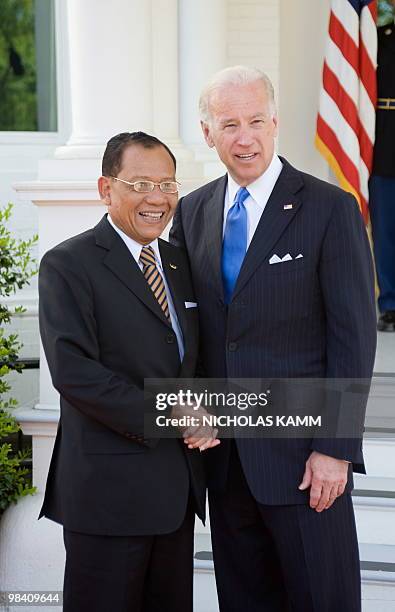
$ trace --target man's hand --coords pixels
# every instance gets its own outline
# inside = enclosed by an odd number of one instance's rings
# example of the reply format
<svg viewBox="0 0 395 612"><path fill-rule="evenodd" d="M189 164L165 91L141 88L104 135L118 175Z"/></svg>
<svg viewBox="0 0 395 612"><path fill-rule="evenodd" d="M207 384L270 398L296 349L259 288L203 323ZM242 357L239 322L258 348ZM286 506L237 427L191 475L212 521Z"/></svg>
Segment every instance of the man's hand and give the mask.
<svg viewBox="0 0 395 612"><path fill-rule="evenodd" d="M200 437L202 438L194 437L189 437L184 439L184 443L187 444L189 449L199 448L201 452L219 445L220 444L220 440L216 438L218 431L215 427L213 430L212 437Z"/></svg>
<svg viewBox="0 0 395 612"><path fill-rule="evenodd" d="M216 438L218 433L218 429L202 423L201 420L203 415L208 415L207 411L201 407L197 409L189 406L179 406L173 407L172 416L179 418L187 416L188 417L193 417L196 423L196 425L184 428L180 426L179 428L183 435L184 443L191 449L199 448L200 452L219 445L221 441Z"/></svg>
<svg viewBox="0 0 395 612"><path fill-rule="evenodd" d="M320 512L329 508L339 496L343 495L347 481L348 469L349 461L341 460L313 451L307 461L303 479L299 487L300 490L304 490L311 486L310 495L310 507Z"/></svg>

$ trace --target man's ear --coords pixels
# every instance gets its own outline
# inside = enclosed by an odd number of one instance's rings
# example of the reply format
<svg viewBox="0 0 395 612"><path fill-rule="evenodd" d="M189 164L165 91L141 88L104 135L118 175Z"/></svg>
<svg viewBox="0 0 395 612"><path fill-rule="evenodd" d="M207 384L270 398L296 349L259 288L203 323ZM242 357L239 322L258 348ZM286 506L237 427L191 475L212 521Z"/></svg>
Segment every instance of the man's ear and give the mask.
<svg viewBox="0 0 395 612"><path fill-rule="evenodd" d="M100 196L101 200L108 206L110 205L111 201L111 187L110 180L108 177L102 176L98 178L98 189Z"/></svg>
<svg viewBox="0 0 395 612"><path fill-rule="evenodd" d="M278 117L277 115L273 115L273 120L272 118L275 127L274 134L275 138L276 137L278 136L278 132L279 124Z"/></svg>
<svg viewBox="0 0 395 612"><path fill-rule="evenodd" d="M212 148L214 147L214 143L211 136L210 132L210 128L208 123L201 121L201 126L205 140L209 147Z"/></svg>

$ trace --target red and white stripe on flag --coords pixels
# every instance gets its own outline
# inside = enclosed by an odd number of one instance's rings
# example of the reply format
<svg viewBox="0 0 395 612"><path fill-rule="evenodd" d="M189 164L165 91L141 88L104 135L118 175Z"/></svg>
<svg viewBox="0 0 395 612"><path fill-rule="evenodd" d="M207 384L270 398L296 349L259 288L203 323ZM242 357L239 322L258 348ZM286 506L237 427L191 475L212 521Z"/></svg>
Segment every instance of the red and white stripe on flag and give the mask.
<svg viewBox="0 0 395 612"><path fill-rule="evenodd" d="M357 199L366 222L368 218L368 181L372 168L373 149L375 134L375 111L377 99L376 77L377 59L377 29L376 25L377 5L376 0L331 0L331 10L327 43L323 71L323 77L317 121L316 146L326 159L344 189L353 193Z"/></svg>

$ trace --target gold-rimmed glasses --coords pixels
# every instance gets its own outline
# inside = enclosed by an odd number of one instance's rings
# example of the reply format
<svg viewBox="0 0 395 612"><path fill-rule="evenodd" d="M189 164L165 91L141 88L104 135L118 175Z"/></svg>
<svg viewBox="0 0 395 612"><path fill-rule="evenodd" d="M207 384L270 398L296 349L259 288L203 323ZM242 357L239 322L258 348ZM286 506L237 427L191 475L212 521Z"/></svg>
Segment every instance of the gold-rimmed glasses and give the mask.
<svg viewBox="0 0 395 612"><path fill-rule="evenodd" d="M139 193L151 193L157 185L163 193L170 194L174 194L178 192L179 187L181 184L177 181L164 181L159 183L157 182L146 180L141 180L133 182L126 181L126 180L111 176L112 179L123 183L128 185L133 188L133 190Z"/></svg>

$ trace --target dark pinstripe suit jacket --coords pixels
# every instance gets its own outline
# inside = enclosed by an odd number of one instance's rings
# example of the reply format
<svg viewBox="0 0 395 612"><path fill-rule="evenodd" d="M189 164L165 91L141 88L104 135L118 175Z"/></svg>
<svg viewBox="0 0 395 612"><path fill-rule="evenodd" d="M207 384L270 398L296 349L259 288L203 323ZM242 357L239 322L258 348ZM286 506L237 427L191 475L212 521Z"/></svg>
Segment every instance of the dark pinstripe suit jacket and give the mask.
<svg viewBox="0 0 395 612"><path fill-rule="evenodd" d="M170 235L172 243L184 246L188 252L200 317L202 363L207 377L256 378L285 377L370 378L373 370L376 342L376 321L372 259L365 229L356 201L351 195L338 188L299 171L282 158L283 169L267 204L244 260L229 308L224 305L221 275L221 258L224 198L227 180L225 175L180 200ZM286 440L237 440L239 454L250 489L259 502L271 504L305 503L307 493L298 490L309 454L314 450L353 462L355 471L364 471L361 439L313 439ZM210 487L222 487L227 471L229 442L225 441L207 453ZM271 266L269 259L276 253L280 258L289 253L295 259ZM350 469L349 488L353 485Z"/></svg>

